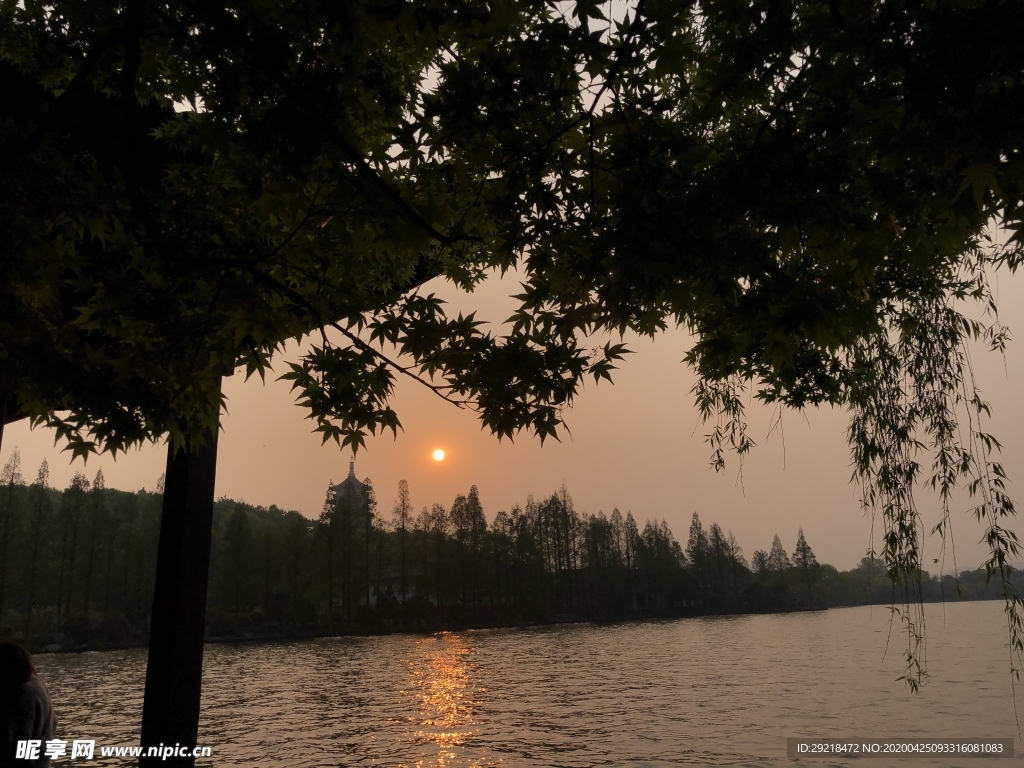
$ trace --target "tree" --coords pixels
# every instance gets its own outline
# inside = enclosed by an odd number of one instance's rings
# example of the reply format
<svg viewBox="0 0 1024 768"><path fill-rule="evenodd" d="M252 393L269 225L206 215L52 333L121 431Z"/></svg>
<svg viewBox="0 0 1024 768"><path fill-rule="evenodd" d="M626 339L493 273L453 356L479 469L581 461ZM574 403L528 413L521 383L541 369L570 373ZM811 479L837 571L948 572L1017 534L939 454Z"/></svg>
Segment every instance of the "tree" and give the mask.
<svg viewBox="0 0 1024 768"><path fill-rule="evenodd" d="M776 534L773 539L772 547L768 555L768 568L778 573L781 584L785 585L785 573L791 567L791 563L778 535Z"/></svg>
<svg viewBox="0 0 1024 768"><path fill-rule="evenodd" d="M756 550L752 558L752 565L755 572L762 583L766 580L767 574L770 568L769 559L769 554L763 550Z"/></svg>
<svg viewBox="0 0 1024 768"><path fill-rule="evenodd" d="M251 544L252 536L248 515L244 509L237 506L229 520L225 536L225 541L228 546L228 558L234 602L234 609L236 613L246 606L249 566L249 552Z"/></svg>
<svg viewBox="0 0 1024 768"><path fill-rule="evenodd" d="M337 503L334 483L329 483L326 496L318 522L317 531L323 544L327 577L327 619L332 621L334 614L335 519L337 515Z"/></svg>
<svg viewBox="0 0 1024 768"><path fill-rule="evenodd" d="M165 608L180 594L199 595L212 494L221 377L237 365L262 375L285 340L313 332L324 336L288 374L324 435L357 447L367 433L399 427L388 401L395 375L417 375L438 394L478 408L485 425L501 437L526 429L551 437L585 375L606 379L625 350L611 343L585 348L587 334L686 325L698 338L688 360L699 372L698 404L715 423L710 435L714 466L751 446L742 417L744 389L795 408L822 401L849 406L856 474L893 528L885 554L893 578L910 578L921 566L911 493L916 467L900 464L923 428L937 448L936 482L944 501L959 478L977 488L992 553L988 572L1006 581L1017 544L1003 519L1014 512L984 434L956 408L986 412L962 355L972 333L1005 344L1002 327L964 321L957 298L990 299L987 269L1020 262L1020 242L985 251L985 227L995 217L1013 234L1022 226L1019 98L1021 8L992 0L887 7L821 0L780 15L721 0L697 4L637 2L609 20L598 5L580 4L570 16L543 3L355 5L268 3L230 9L219 3L79 2L63 3L59 25L46 4L11 4L3 11L0 219L13 258L0 263L1 422L25 416L50 424L80 453L168 436L180 467L167 478L201 483L204 493L168 490L164 503L181 503L183 540L162 550L189 587L158 590ZM438 275L470 289L489 268L521 268L525 286L508 335L490 335L471 317L447 318L436 298L409 291ZM143 730L155 742L195 742L191 724L181 734ZM386 358L377 341L397 347L409 365ZM201 645L201 628L192 627L189 659Z"/></svg>
<svg viewBox="0 0 1024 768"><path fill-rule="evenodd" d="M371 480L367 477L364 490L365 496L363 510L363 516L364 572L365 600L366 607L369 608L371 603L371 563L370 550L374 527L374 520L376 516L376 499Z"/></svg>
<svg viewBox="0 0 1024 768"><path fill-rule="evenodd" d="M724 532L716 521L710 526L708 534L708 552L712 565L712 571L715 578L718 591L724 594L725 588L726 571L730 568L730 558L731 552Z"/></svg>
<svg viewBox="0 0 1024 768"><path fill-rule="evenodd" d="M435 588L438 616L438 621L443 621L443 602L444 588L443 577L444 569L443 565L446 549L446 540L450 531L450 520L449 513L442 504L434 503L430 509L429 516L430 530L434 539L435 563Z"/></svg>
<svg viewBox="0 0 1024 768"><path fill-rule="evenodd" d="M808 593L808 604L813 607L813 597L811 589L812 581L816 581L820 574L820 567L805 537L801 526L798 530L798 538L792 559L792 564L800 573L807 587Z"/></svg>
<svg viewBox="0 0 1024 768"><path fill-rule="evenodd" d="M130 604L129 583L129 574L132 561L133 547L133 534L139 513L139 497L141 491L131 494L125 507L124 512L125 533L124 540L124 570L122 592L122 603L127 611Z"/></svg>
<svg viewBox="0 0 1024 768"><path fill-rule="evenodd" d="M292 579L291 600L292 618L293 622L298 623L299 617L299 605L300 599L299 584L307 549L306 538L309 532L309 524L304 516L297 513L291 513L290 543L291 549L291 572Z"/></svg>
<svg viewBox="0 0 1024 768"><path fill-rule="evenodd" d="M397 496L393 510L392 517L399 539L399 576L401 603L403 614L403 623L405 619L406 585L406 550L407 530L412 519L413 508L407 480L399 480Z"/></svg>
<svg viewBox="0 0 1024 768"><path fill-rule="evenodd" d="M88 612L91 604L93 568L103 529L106 524L107 512L105 500L105 484L102 470L98 470L89 492L90 528L90 536L86 551L86 567L83 598L83 611Z"/></svg>
<svg viewBox="0 0 1024 768"><path fill-rule="evenodd" d="M24 485L24 479L20 472L21 462L19 451L16 447L0 475L0 491L3 495L3 517L0 523L0 624L2 619L5 602L9 565L11 522L13 516L15 491L17 487Z"/></svg>
<svg viewBox="0 0 1024 768"><path fill-rule="evenodd" d="M694 570L698 585L702 593L707 594L710 580L709 563L709 543L698 514L694 512L692 517L686 549L686 555Z"/></svg>
<svg viewBox="0 0 1024 768"><path fill-rule="evenodd" d="M74 475L69 485L63 492L61 507L61 546L58 582L58 619L71 616L75 579L75 562L78 545L78 531L81 514L85 507L90 484L85 475L79 472ZM67 592L66 603L64 599L64 588L65 572L67 577Z"/></svg>
<svg viewBox="0 0 1024 768"><path fill-rule="evenodd" d="M479 615L481 599L480 593L481 587L481 560L484 554L483 547L487 531L487 524L477 486L472 485L466 498L465 511L468 534L474 607Z"/></svg>
<svg viewBox="0 0 1024 768"><path fill-rule="evenodd" d="M738 592L738 584L739 572L746 569L747 565L744 556L743 551L731 531L729 531L727 539L727 555L732 576L733 587L734 593Z"/></svg>
<svg viewBox="0 0 1024 768"><path fill-rule="evenodd" d="M26 594L26 606L24 624L24 632L26 640L30 639L32 634L32 621L36 595L37 575L41 558L41 546L47 516L50 510L49 487L49 471L47 461L44 459L39 468L35 482L30 486L30 505L33 512L30 529L31 533L30 558L29 573Z"/></svg>

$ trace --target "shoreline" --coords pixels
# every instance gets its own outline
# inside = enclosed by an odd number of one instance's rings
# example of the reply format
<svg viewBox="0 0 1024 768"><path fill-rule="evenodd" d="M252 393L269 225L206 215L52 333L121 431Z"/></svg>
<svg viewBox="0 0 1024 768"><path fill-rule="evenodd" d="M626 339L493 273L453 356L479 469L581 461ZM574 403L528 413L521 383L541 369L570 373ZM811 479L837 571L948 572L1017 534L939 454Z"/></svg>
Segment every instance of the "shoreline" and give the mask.
<svg viewBox="0 0 1024 768"><path fill-rule="evenodd" d="M444 624L431 627L350 627L322 628L318 630L290 630L258 633L248 632L231 635L212 635L204 638L204 644L259 644L279 642L305 641L334 638L366 638L402 635L423 637L446 632L464 632L505 629L526 629L590 624L604 626L660 621L675 621L689 619L815 613L844 608L873 607L890 607L892 602L815 607L798 607L774 611L682 611L630 616L596 617L557 615L549 621ZM148 642L130 642L121 644L87 643L76 647L53 643L42 646L27 646L33 656L38 655L102 652L148 648ZM948 601L934 600L924 601L925 605L959 602L981 602L998 600L998 598L979 598L981 599Z"/></svg>

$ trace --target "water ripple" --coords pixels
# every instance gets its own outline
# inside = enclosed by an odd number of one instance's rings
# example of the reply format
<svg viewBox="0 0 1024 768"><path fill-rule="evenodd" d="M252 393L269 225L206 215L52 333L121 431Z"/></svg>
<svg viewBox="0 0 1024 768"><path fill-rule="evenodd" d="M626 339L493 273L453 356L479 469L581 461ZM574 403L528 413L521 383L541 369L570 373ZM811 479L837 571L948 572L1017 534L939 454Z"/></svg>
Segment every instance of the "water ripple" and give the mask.
<svg viewBox="0 0 1024 768"><path fill-rule="evenodd" d="M227 766L389 766L443 768L725 765L760 766L794 764L785 757L785 737L1012 737L1016 731L1005 653L1005 628L1000 602L947 605L945 621L928 627L929 659L934 678L915 696L895 679L903 672L898 636L885 654L889 615L884 609L856 608L809 614L713 618L600 626L590 625L293 642L208 645L206 650L200 743L214 748L211 764ZM57 703L62 738L95 738L101 745L138 743L146 651L42 655L35 660ZM846 764L816 760L815 766Z"/></svg>

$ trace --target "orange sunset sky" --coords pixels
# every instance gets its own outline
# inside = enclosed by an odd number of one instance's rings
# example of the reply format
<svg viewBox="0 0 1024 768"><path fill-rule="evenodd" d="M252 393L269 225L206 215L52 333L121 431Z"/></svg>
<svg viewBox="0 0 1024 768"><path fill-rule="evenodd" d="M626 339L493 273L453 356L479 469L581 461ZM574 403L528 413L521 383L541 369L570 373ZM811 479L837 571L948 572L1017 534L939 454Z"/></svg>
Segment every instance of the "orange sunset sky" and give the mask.
<svg viewBox="0 0 1024 768"><path fill-rule="evenodd" d="M407 479L416 509L437 501L447 504L476 483L489 521L497 511L525 501L527 494L548 495L565 482L579 511L631 511L641 525L646 518L664 518L684 544L692 512L735 533L748 558L758 548L768 549L776 532L791 551L800 525L819 559L845 569L854 565L869 546L873 526L859 506L857 489L850 484L849 454L845 443L846 413L832 408L782 413L782 428L767 436L776 411L752 403L749 411L752 435L759 445L745 463L740 483L735 459L722 475L708 468L709 451L690 391L695 378L681 361L690 343L684 331L671 331L652 341L626 338L634 353L615 375L615 385L589 383L566 418L571 434L543 445L525 433L511 443L482 432L474 413L457 409L401 375L393 403L404 426L396 441L390 434L370 439L355 461L358 476L373 479L381 512L389 517L399 479ZM297 510L312 518L319 514L329 482L343 479L351 456L331 442L323 446L283 381L227 378L228 413L222 420L216 495ZM124 489L154 488L165 464L165 447L150 445L114 460L106 455L72 463L46 430L30 431L24 420L5 429L0 461L6 462L15 446L21 450L24 476L31 482L43 457L49 460L52 485L63 488L77 470L92 477L101 466L108 486ZM992 430L1004 445L1003 459L1011 478L1010 494L1024 503L1024 411L1020 396L1024 375L1023 342L1013 341L1006 358L976 350L974 360L980 384L995 408ZM450 301L449 312L478 310L481 318L498 322L508 315L516 282L493 278L468 297L437 281L428 288ZM983 560L982 529L963 512L969 503L961 499L953 526L958 567L977 567ZM1024 337L1024 277L1000 273L998 285L1002 321ZM938 517L931 497L921 492L922 509L928 529ZM939 540L926 538L926 563L938 556ZM435 462L430 455L439 447L447 453L444 462ZM873 527L877 548L881 530L881 519Z"/></svg>

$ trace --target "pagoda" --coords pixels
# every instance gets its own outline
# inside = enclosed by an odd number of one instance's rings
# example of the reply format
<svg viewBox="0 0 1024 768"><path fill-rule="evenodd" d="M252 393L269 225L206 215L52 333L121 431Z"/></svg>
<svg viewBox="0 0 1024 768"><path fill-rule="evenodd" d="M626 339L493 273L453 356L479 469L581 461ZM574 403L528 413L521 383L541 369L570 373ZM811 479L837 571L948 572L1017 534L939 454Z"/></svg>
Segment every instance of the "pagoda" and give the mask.
<svg viewBox="0 0 1024 768"><path fill-rule="evenodd" d="M348 476L341 482L333 487L334 492L335 504L339 506L343 503L347 502L350 510L360 509L366 503L366 484L357 478L354 469L354 458L350 463Z"/></svg>

